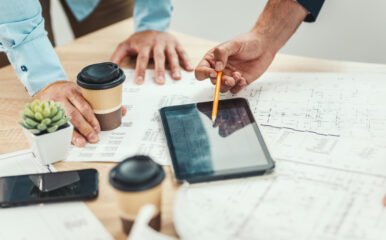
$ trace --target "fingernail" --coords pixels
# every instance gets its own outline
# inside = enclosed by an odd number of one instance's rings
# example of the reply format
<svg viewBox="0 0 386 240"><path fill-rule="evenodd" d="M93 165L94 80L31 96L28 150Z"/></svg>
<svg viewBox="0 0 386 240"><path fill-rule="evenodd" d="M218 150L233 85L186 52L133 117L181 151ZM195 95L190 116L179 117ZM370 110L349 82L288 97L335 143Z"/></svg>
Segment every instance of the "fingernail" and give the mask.
<svg viewBox="0 0 386 240"><path fill-rule="evenodd" d="M87 138L89 142L90 142L94 143L98 141L98 136L95 132L91 132L88 136Z"/></svg>
<svg viewBox="0 0 386 240"><path fill-rule="evenodd" d="M210 77L213 78L217 77L216 76L214 73L210 73Z"/></svg>
<svg viewBox="0 0 386 240"><path fill-rule="evenodd" d="M181 76L180 72L178 71L177 71L173 73L173 77L176 78L180 78Z"/></svg>
<svg viewBox="0 0 386 240"><path fill-rule="evenodd" d="M221 71L223 68L223 63L220 61L218 61L215 63L216 71Z"/></svg>
<svg viewBox="0 0 386 240"><path fill-rule="evenodd" d="M193 69L194 68L192 63L190 62L188 62L186 67L189 69Z"/></svg>
<svg viewBox="0 0 386 240"><path fill-rule="evenodd" d="M164 76L158 76L157 78L157 82L160 84L164 84L165 81Z"/></svg>
<svg viewBox="0 0 386 240"><path fill-rule="evenodd" d="M142 84L143 82L143 77L142 76L138 76L136 79L136 83L138 84Z"/></svg>
<svg viewBox="0 0 386 240"><path fill-rule="evenodd" d="M93 129L97 132L99 133L100 131L100 127L96 126L95 125Z"/></svg>
<svg viewBox="0 0 386 240"><path fill-rule="evenodd" d="M79 147L83 146L84 142L85 141L81 138L75 138L75 142L74 140L75 143L74 144L78 147Z"/></svg>

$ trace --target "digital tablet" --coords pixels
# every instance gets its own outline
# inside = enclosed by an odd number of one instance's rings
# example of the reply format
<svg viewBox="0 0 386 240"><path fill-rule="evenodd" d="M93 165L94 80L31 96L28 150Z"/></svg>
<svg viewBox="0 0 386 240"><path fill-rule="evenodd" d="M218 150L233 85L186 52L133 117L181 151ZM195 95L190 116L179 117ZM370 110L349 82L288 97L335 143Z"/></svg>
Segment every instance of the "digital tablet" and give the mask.
<svg viewBox="0 0 386 240"><path fill-rule="evenodd" d="M249 107L247 100L242 98L238 98L219 101L218 114L215 123L212 122L211 117L213 102L205 102L175 106L165 107L160 110L161 118L172 162L172 165L175 177L178 181L186 181L190 183L203 182L217 180L252 176L264 174L273 170L275 165Z"/></svg>

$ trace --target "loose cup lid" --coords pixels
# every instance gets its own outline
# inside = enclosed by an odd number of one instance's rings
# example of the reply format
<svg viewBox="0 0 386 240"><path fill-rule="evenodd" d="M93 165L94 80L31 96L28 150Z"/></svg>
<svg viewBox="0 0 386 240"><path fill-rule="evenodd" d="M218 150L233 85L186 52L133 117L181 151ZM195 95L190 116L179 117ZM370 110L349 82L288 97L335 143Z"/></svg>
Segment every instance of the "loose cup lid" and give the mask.
<svg viewBox="0 0 386 240"><path fill-rule="evenodd" d="M125 79L125 75L121 69L119 68L117 64L110 62L105 62L103 63L93 64L86 67L82 69L82 71L78 74L77 79L77 84L81 87L87 89L96 90L100 90L112 88L121 84Z"/></svg>
<svg viewBox="0 0 386 240"><path fill-rule="evenodd" d="M162 167L158 164L153 161L150 157L139 155L137 155L124 160L116 166L110 171L109 180L110 184L115 188L122 191L135 192L139 191L143 191L155 187L161 183L165 177L165 173Z"/></svg>

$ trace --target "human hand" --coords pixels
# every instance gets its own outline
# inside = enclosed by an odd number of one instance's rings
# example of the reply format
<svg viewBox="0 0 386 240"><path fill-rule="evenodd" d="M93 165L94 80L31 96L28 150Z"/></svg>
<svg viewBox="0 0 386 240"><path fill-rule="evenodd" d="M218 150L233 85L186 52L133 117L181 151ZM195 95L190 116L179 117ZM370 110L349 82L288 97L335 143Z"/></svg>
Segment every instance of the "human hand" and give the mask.
<svg viewBox="0 0 386 240"><path fill-rule="evenodd" d="M165 59L167 60L170 66L172 78L176 80L181 79L181 70L180 61L186 71L193 71L193 66L191 63L187 54L175 37L168 33L160 32L152 30L139 32L132 35L126 40L120 43L111 57L111 61L119 65L126 56L137 56L135 75L135 80L137 84L142 84L145 77L145 72L150 58L154 58L155 68L155 80L157 84L165 84Z"/></svg>
<svg viewBox="0 0 386 240"><path fill-rule="evenodd" d="M83 147L87 142L94 143L99 141L98 135L100 131L100 126L89 103L82 96L80 88L74 83L69 81L58 81L47 86L36 94L33 98L41 100L52 100L56 102L60 102L66 111L66 115L71 117L71 123L75 126L72 138L72 144L78 147ZM126 108L122 106L122 115L126 115Z"/></svg>
<svg viewBox="0 0 386 240"><path fill-rule="evenodd" d="M59 81L51 84L46 87L37 93L33 98L41 100L52 100L56 102L60 102L66 111L66 115L71 116L71 122L75 128L73 133L72 142L75 146L80 147L84 146L87 142L94 143L99 141L98 135L100 131L100 126L89 103L83 98L80 88L74 83L69 81Z"/></svg>
<svg viewBox="0 0 386 240"><path fill-rule="evenodd" d="M284 45L297 29L308 13L304 7L295 1L291 0L269 0L264 10L260 16L257 22L251 31L232 40L221 44L208 52L201 61L196 68L195 75L198 80L202 80L210 77L214 85L216 81L216 76L218 71L223 71L222 77L221 92L225 92L230 91L235 94L262 75L270 65L279 49Z"/></svg>
<svg viewBox="0 0 386 240"><path fill-rule="evenodd" d="M386 195L383 200L383 204L386 208Z"/></svg>
<svg viewBox="0 0 386 240"><path fill-rule="evenodd" d="M225 92L230 91L235 94L242 90L246 86L262 75L271 63L276 53L277 52L269 47L269 43L264 38L253 32L249 32L238 37L230 41L220 44L208 52L200 62L196 68L195 75L198 80L202 80L210 78L213 84L216 84L216 79L217 71L222 71L222 82L220 91Z"/></svg>

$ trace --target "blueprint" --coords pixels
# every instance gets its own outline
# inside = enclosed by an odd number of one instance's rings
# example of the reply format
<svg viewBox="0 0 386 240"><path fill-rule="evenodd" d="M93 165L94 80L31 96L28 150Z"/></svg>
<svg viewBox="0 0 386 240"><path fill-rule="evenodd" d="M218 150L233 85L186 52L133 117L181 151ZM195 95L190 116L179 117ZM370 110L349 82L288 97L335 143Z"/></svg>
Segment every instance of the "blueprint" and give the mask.
<svg viewBox="0 0 386 240"><path fill-rule="evenodd" d="M367 174L300 163L292 161L281 160L277 162L276 175L270 178L251 178L234 181L227 181L181 187L177 195L174 208L174 217L177 233L184 239L263 239L278 240L284 239L317 240L325 239L334 240L373 240L386 239L386 210L382 204L383 197L386 192L386 177L382 177L371 174Z"/></svg>

